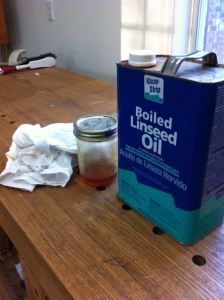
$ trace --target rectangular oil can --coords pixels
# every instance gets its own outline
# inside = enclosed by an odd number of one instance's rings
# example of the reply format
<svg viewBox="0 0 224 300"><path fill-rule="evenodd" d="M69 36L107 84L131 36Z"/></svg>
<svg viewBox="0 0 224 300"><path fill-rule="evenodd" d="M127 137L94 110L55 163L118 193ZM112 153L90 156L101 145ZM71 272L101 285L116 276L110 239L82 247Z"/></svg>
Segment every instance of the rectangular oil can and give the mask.
<svg viewBox="0 0 224 300"><path fill-rule="evenodd" d="M224 69L221 65L211 66L184 59L176 75L168 69L167 74L161 71L169 59L159 56L155 67L142 69L130 66L127 61L119 62L117 66L118 94L118 184L119 198L182 244L193 244L205 236L223 222L224 210ZM176 60L177 64L183 59ZM202 61L206 63L206 59Z"/></svg>

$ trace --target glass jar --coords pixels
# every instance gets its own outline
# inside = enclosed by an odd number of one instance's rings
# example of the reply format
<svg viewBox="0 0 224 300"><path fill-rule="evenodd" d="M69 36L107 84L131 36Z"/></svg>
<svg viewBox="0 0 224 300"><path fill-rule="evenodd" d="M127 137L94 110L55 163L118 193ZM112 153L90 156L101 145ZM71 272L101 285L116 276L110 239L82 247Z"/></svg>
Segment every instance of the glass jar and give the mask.
<svg viewBox="0 0 224 300"><path fill-rule="evenodd" d="M108 115L91 115L79 118L74 124L74 133L77 139L78 159L80 174L82 181L91 186L106 186L112 183L116 176L117 172L117 122L116 118Z"/></svg>

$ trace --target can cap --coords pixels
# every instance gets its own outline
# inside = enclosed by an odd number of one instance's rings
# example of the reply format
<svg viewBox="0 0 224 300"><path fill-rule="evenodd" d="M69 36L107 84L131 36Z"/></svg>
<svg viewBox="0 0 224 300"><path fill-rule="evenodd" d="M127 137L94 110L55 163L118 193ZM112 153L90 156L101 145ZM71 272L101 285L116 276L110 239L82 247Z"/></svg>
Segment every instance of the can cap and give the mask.
<svg viewBox="0 0 224 300"><path fill-rule="evenodd" d="M81 139L90 141L91 140L104 140L109 139L109 138L114 136L117 132L117 122L116 118L108 115L87 115L89 116L84 116L80 118L76 121L74 123L74 128L73 132L76 137Z"/></svg>
<svg viewBox="0 0 224 300"><path fill-rule="evenodd" d="M140 67L147 67L156 65L156 55L150 50L145 50L141 49L139 50L135 50L130 52L129 54L129 58L128 62L131 66Z"/></svg>

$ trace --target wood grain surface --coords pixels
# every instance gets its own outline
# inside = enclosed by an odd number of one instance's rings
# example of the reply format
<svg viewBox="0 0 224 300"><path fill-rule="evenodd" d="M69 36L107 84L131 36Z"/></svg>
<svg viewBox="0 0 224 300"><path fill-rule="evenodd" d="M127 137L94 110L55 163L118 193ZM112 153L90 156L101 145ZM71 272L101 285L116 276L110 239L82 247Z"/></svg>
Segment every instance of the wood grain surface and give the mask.
<svg viewBox="0 0 224 300"><path fill-rule="evenodd" d="M5 253L9 252L11 248L10 241L8 237L2 229L0 226L0 256L5 254Z"/></svg>
<svg viewBox="0 0 224 300"><path fill-rule="evenodd" d="M220 227L194 246L184 247L165 234L159 235L153 234L153 225L132 210L124 210L117 196L117 182L101 191L86 186L80 182L78 174L74 173L68 185L64 188L41 186L31 193L0 186L0 224L15 244L23 260L45 292L49 299L138 299L195 299L224 299L224 228ZM36 71L26 71L0 77L0 170L3 170L6 161L5 154L9 147L14 130L23 123L46 125L55 122L73 122L75 118L85 114L112 113L116 111L116 88L107 83L67 72L57 68L37 70L39 76L35 75ZM202 255L206 260L206 264L200 267L192 262L193 255Z"/></svg>
<svg viewBox="0 0 224 300"><path fill-rule="evenodd" d="M8 33L7 31L5 18L4 9L3 0L0 0L0 44L7 44L8 42Z"/></svg>
<svg viewBox="0 0 224 300"><path fill-rule="evenodd" d="M1 57L0 55L1 61L7 62L6 61L8 60L8 42L9 44L8 31L6 25L4 10L4 4L3 0L0 0L0 51Z"/></svg>
<svg viewBox="0 0 224 300"><path fill-rule="evenodd" d="M13 249L5 255L1 255L0 260L0 299L3 300L20 300L25 299L25 290L22 288L18 273L16 272L16 268L15 266L19 261L17 253L15 249Z"/></svg>

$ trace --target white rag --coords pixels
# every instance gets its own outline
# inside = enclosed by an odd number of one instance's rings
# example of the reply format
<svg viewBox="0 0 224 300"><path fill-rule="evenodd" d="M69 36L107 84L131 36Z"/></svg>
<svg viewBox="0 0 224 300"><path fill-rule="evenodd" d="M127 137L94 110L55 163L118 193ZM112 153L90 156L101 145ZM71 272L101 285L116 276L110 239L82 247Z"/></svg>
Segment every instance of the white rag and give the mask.
<svg viewBox="0 0 224 300"><path fill-rule="evenodd" d="M64 187L69 180L73 172L72 168L77 162L77 155L73 155L77 153L77 146L75 137L73 133L73 123L56 123L43 127L42 128L39 124L35 125L24 124L18 127L14 133L12 139L12 143L10 148L6 155L8 160L4 171L0 175L0 184L21 189L28 191L33 191L36 185L45 185L60 186Z"/></svg>

